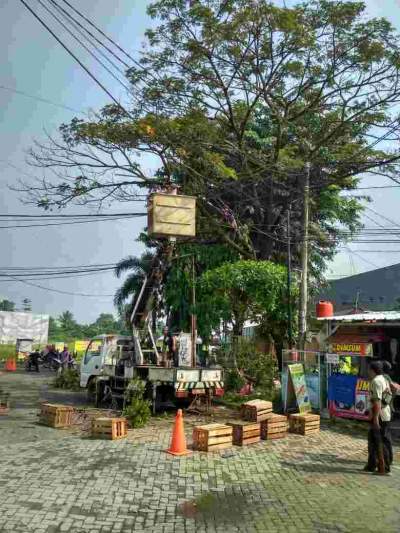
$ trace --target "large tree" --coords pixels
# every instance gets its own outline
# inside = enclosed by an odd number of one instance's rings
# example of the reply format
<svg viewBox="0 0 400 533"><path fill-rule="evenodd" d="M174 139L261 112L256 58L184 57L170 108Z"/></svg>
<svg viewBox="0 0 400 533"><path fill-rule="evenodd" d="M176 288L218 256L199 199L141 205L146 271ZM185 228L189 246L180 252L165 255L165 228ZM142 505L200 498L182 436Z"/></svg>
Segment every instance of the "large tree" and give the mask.
<svg viewBox="0 0 400 533"><path fill-rule="evenodd" d="M51 172L42 181L21 186L31 200L44 208L63 207L73 202L102 204L113 200L130 202L139 198L140 192L170 182L178 183L184 192L196 195L199 201L199 240L227 244L243 257L281 261L285 259L288 229L296 263L301 239L301 198L306 162L310 163L311 189L311 265L316 276L344 238L343 229L353 231L359 223L360 204L359 199L343 195L341 191L353 189L362 175L369 174L396 179L399 155L380 141L398 142L400 127L394 110L400 99L400 40L387 20L366 18L364 2L348 1L309 0L292 7L279 7L266 0L160 0L150 4L149 13L157 22L147 33L148 42L142 52L140 64L126 72L134 95L128 113L116 105L107 106L92 120L75 119L60 127L60 137L37 144L31 153L32 163ZM139 157L148 154L158 159L158 172L146 173ZM290 229L286 223L288 210L291 214Z"/></svg>

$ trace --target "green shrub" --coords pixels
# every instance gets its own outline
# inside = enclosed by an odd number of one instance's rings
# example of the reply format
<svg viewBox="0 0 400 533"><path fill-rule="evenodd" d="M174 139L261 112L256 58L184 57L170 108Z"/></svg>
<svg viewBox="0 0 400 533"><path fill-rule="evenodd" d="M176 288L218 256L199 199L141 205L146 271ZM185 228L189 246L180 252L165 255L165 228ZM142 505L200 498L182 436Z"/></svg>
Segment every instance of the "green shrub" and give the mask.
<svg viewBox="0 0 400 533"><path fill-rule="evenodd" d="M246 377L250 379L254 386L254 393L260 398L268 400L272 400L274 396L274 391L273 380L278 374L277 362L274 355L262 353L254 342L243 337L238 337L230 344L225 345L217 354L218 363L222 365L225 369L225 382L226 390L237 391L244 385Z"/></svg>
<svg viewBox="0 0 400 533"><path fill-rule="evenodd" d="M131 426L132 427L137 428L145 426L148 421L151 417L151 411L150 406L151 404L148 400L144 399L145 387L145 383L138 378L134 378L129 384L125 392L125 396L127 404L123 411L123 415L127 418Z"/></svg>
<svg viewBox="0 0 400 533"><path fill-rule="evenodd" d="M75 391L80 390L80 375L78 369L63 369L60 374L58 374L54 380L53 384L55 388L59 388L64 389L71 390Z"/></svg>
<svg viewBox="0 0 400 533"><path fill-rule="evenodd" d="M236 369L230 369L225 372L225 377L224 381L225 385L225 389L228 391L233 391L237 392L238 391L245 385L246 381L239 373Z"/></svg>

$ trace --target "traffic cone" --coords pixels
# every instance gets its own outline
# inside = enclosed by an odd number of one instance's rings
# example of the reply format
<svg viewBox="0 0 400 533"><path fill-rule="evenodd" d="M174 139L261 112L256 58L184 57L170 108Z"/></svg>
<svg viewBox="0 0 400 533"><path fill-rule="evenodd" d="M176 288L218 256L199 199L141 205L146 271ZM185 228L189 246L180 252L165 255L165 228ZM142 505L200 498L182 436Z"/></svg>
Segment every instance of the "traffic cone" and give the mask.
<svg viewBox="0 0 400 533"><path fill-rule="evenodd" d="M16 371L16 363L14 359L10 358L6 360L5 366L5 370L10 371Z"/></svg>
<svg viewBox="0 0 400 533"><path fill-rule="evenodd" d="M183 417L181 408L179 409L176 415L170 447L166 452L173 455L185 455L190 453L186 445L186 439L184 431Z"/></svg>

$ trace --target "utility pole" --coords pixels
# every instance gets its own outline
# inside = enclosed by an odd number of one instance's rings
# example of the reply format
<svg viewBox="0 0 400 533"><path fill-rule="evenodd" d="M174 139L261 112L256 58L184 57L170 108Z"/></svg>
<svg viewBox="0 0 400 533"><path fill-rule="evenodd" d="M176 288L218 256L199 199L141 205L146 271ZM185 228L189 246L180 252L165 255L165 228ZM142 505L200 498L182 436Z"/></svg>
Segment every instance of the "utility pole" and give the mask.
<svg viewBox="0 0 400 533"><path fill-rule="evenodd" d="M290 230L290 216L291 204L289 204L287 214L287 304L288 326L288 336L289 350L293 347L292 319L292 313L291 304L292 306L291 297L291 253Z"/></svg>
<svg viewBox="0 0 400 533"><path fill-rule="evenodd" d="M310 164L308 161L305 166L305 170L303 194L303 237L301 251L301 277L300 298L299 321L299 346L300 350L304 350L306 341L307 323L308 284L308 244L309 212L309 193L310 171Z"/></svg>
<svg viewBox="0 0 400 533"><path fill-rule="evenodd" d="M193 306L191 318L191 327L192 353L191 351L192 366L194 369L197 365L196 363L197 357L197 317L195 313L196 297L196 286L195 288L196 280L195 257L193 253L192 260L192 306Z"/></svg>

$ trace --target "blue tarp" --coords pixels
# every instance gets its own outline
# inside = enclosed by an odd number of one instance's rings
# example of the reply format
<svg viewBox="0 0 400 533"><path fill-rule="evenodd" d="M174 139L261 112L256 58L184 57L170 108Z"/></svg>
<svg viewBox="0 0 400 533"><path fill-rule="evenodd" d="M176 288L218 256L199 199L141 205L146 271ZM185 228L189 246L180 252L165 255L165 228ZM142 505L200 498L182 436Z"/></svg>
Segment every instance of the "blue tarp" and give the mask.
<svg viewBox="0 0 400 533"><path fill-rule="evenodd" d="M329 377L328 384L328 399L347 406L353 406L355 402L355 395L357 380L357 376L340 374L334 374Z"/></svg>

